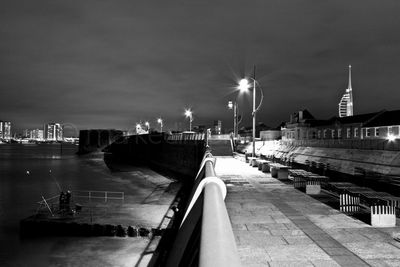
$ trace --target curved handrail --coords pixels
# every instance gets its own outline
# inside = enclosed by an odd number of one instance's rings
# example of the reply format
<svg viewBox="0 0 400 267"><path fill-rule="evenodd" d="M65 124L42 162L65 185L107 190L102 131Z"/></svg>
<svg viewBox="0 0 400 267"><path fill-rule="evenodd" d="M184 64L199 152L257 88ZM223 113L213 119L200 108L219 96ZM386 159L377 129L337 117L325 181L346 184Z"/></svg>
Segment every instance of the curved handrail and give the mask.
<svg viewBox="0 0 400 267"><path fill-rule="evenodd" d="M199 267L217 266L222 267L241 266L238 254L232 227L227 211L224 200L226 195L226 187L223 181L217 177L214 169L215 159L210 152L206 152L201 163L199 171L196 177L195 185L190 196L189 203L185 211L184 217L181 223L174 243L167 262L166 266L180 266L197 258L195 253L199 253ZM200 245L192 244L196 241L196 236L200 236ZM199 229L195 226L201 223L201 233L198 233ZM199 251L192 246L199 246Z"/></svg>

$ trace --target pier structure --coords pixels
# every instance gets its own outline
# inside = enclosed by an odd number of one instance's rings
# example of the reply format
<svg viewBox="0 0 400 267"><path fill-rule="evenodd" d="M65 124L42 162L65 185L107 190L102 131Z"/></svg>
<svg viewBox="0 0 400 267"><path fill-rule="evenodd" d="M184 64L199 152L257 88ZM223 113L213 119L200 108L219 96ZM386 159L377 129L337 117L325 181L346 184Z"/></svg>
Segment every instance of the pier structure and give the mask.
<svg viewBox="0 0 400 267"><path fill-rule="evenodd" d="M400 227L376 228L341 212L296 189L290 184L271 177L271 173L266 173L232 157L217 157L215 164L216 175L221 178L227 186L226 205L231 222L242 266L400 266L400 243L393 238L395 234L400 232Z"/></svg>
<svg viewBox="0 0 400 267"><path fill-rule="evenodd" d="M186 201L182 201L175 215L173 228L168 230L168 235L161 238L160 245L151 260L152 266L189 266L193 264L201 266L214 266L217 261L219 266L299 266L400 266L400 232L399 221L394 215L393 209L387 214L383 214L386 210L371 208L371 224L358 219L341 207L349 204L347 198L344 204L322 188L321 184L327 180L326 176L309 173L296 173L283 163L279 164L268 158L248 158L252 165L244 162L245 157L232 153L232 144L223 140L209 140L204 136L172 136L168 137L160 136L160 142L153 142L149 145L146 139L129 139L127 143L115 146L110 150L123 157L146 159L150 163L154 162L153 152L157 152L156 156L160 166L174 167L185 174L184 180L193 184L186 193ZM395 221L385 225L380 225L380 220L385 216ZM325 198L334 198L336 203L320 201ZM294 184L287 178L293 178Z"/></svg>

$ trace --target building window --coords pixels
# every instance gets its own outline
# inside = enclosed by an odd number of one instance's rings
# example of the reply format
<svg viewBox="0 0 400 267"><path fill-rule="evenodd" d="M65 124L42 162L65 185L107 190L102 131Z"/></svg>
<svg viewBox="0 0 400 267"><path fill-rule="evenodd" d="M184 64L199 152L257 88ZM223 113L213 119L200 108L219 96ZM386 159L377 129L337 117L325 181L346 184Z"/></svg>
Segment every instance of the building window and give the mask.
<svg viewBox="0 0 400 267"><path fill-rule="evenodd" d="M319 140L321 137L321 130L318 130L317 135Z"/></svg>
<svg viewBox="0 0 400 267"><path fill-rule="evenodd" d="M375 136L378 137L379 137L379 128L375 128Z"/></svg>
<svg viewBox="0 0 400 267"><path fill-rule="evenodd" d="M366 137L370 137L371 135L371 128L367 128L366 131Z"/></svg>
<svg viewBox="0 0 400 267"><path fill-rule="evenodd" d="M323 138L326 138L327 136L327 132L326 128L323 132Z"/></svg>
<svg viewBox="0 0 400 267"><path fill-rule="evenodd" d="M346 133L346 137L349 138L351 137L351 128L347 128Z"/></svg>
<svg viewBox="0 0 400 267"><path fill-rule="evenodd" d="M354 128L354 137L358 137L358 131L359 129L358 128Z"/></svg>
<svg viewBox="0 0 400 267"><path fill-rule="evenodd" d="M338 129L338 138L341 138L341 133L342 129Z"/></svg>
<svg viewBox="0 0 400 267"><path fill-rule="evenodd" d="M393 135L393 127L392 126L388 126L388 135Z"/></svg>
<svg viewBox="0 0 400 267"><path fill-rule="evenodd" d="M334 139L335 137L335 130L331 130L331 138Z"/></svg>

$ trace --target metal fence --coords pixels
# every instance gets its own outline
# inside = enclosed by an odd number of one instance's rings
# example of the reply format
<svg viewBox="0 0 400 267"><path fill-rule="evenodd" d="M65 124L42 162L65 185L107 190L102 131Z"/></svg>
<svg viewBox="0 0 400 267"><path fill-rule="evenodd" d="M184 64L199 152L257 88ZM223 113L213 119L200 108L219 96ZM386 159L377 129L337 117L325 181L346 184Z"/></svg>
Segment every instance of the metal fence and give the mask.
<svg viewBox="0 0 400 267"><path fill-rule="evenodd" d="M224 183L221 179L217 177L214 168L215 160L209 152L206 152L195 180L194 186L189 198L189 203L185 209L184 216L171 250L168 256L166 266L192 266L192 265L204 267L215 266L240 266L240 262L232 229L224 201L226 194L226 188Z"/></svg>
<svg viewBox="0 0 400 267"><path fill-rule="evenodd" d="M174 133L176 134L168 135L167 140L172 141L177 141L194 140L205 140L205 133Z"/></svg>
<svg viewBox="0 0 400 267"><path fill-rule="evenodd" d="M287 146L301 146L316 147L337 148L354 149L375 150L379 150L400 151L400 140L396 140L392 141L384 139L327 139L325 140L292 140L282 141L283 144Z"/></svg>
<svg viewBox="0 0 400 267"><path fill-rule="evenodd" d="M124 192L106 191L83 190L85 191L71 191L71 202L76 202L76 199L81 199L79 200L85 199L89 201L96 200L100 200L106 202L113 200L120 200L123 202L125 198ZM38 204L37 213L44 209L48 210L51 213L56 212L59 206L60 199L60 195L55 195L45 199L42 195L42 199L36 203Z"/></svg>

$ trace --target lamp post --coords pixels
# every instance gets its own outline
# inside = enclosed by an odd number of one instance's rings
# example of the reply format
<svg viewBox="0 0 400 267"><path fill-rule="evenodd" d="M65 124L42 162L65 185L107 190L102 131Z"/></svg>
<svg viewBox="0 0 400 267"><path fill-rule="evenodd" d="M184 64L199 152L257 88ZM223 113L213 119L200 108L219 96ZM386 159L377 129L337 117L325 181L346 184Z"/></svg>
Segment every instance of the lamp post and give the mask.
<svg viewBox="0 0 400 267"><path fill-rule="evenodd" d="M237 138L238 131L237 130L238 123L237 118L237 101L235 100L234 102L230 101L228 103L228 108L232 110L233 108L233 114L234 118L233 123L233 132L234 138Z"/></svg>
<svg viewBox="0 0 400 267"><path fill-rule="evenodd" d="M145 125L147 128L147 132L150 133L150 124L147 120L145 123Z"/></svg>
<svg viewBox="0 0 400 267"><path fill-rule="evenodd" d="M162 118L158 118L157 121L160 125L160 133L162 133L163 123L163 122Z"/></svg>
<svg viewBox="0 0 400 267"><path fill-rule="evenodd" d="M136 134L139 134L141 128L141 124L139 123L137 123L136 126Z"/></svg>
<svg viewBox="0 0 400 267"><path fill-rule="evenodd" d="M185 111L185 115L188 119L189 117L189 131L191 132L192 123L193 119L193 114L191 110L192 109L186 109Z"/></svg>
<svg viewBox="0 0 400 267"><path fill-rule="evenodd" d="M252 140L253 140L252 157L256 156L255 155L255 144L256 120L256 113L260 107L262 103L263 99L263 93L260 87L261 97L260 103L256 109L256 83L258 84L255 78L250 78L252 80L253 86L253 108L252 115L253 121ZM251 86L248 81L247 79L244 79L240 80L238 87L241 91L247 91ZM254 76L255 77L255 73Z"/></svg>

